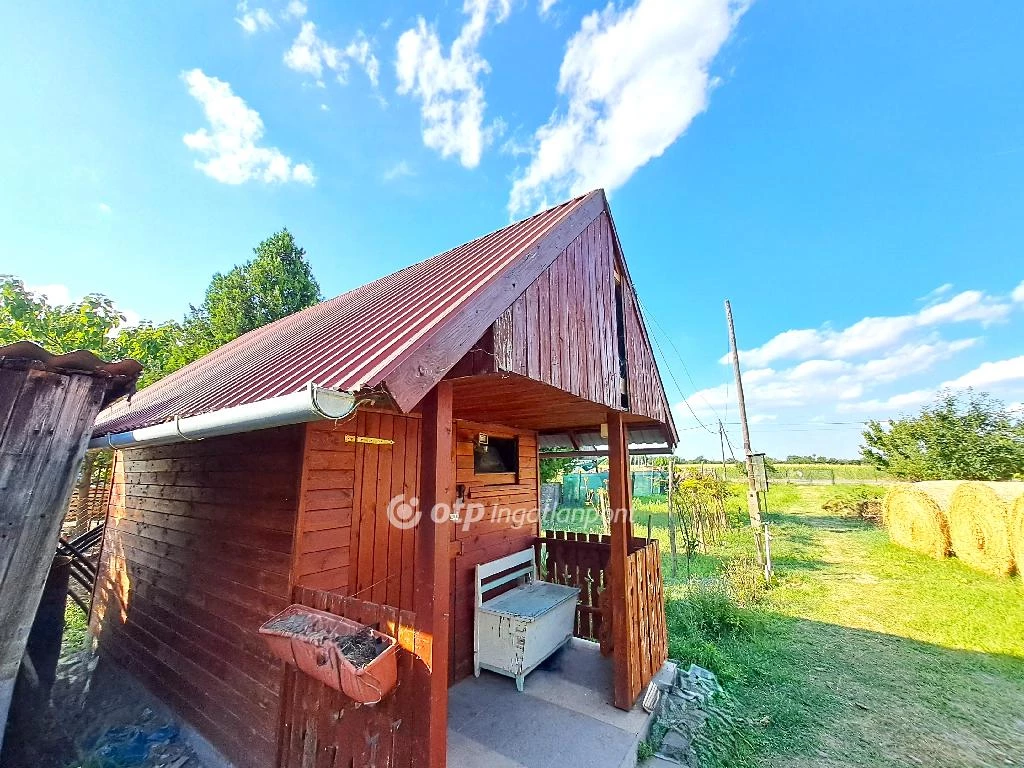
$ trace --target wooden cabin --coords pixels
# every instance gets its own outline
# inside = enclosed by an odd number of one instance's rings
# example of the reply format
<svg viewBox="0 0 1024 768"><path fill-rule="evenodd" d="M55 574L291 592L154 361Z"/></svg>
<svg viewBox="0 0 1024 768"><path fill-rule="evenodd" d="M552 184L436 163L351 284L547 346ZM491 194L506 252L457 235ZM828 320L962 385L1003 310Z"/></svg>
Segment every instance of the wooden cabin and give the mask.
<svg viewBox="0 0 1024 768"><path fill-rule="evenodd" d="M329 765L444 766L448 686L473 672L474 566L533 545L544 555L548 577L570 584L588 579L577 617L577 635L601 640L615 671L614 705L628 709L666 658L665 621L657 543L634 538L629 514L628 457L630 445L669 451L676 439L669 406L604 193L599 189L245 335L100 414L91 447L115 446L114 483L92 610L92 628L104 656L127 668L237 766L306 766L310 754L330 754ZM374 626L399 640L399 685L379 705L359 707L271 655L256 632L261 624L293 602L319 608ZM542 535L538 514L540 446L573 455L609 455L611 506L620 510L609 537ZM423 511L445 503L454 510L438 522L423 514L413 527L392 525L395 498ZM351 397L345 416L316 405L317 392ZM306 392L313 405L283 407Z"/></svg>

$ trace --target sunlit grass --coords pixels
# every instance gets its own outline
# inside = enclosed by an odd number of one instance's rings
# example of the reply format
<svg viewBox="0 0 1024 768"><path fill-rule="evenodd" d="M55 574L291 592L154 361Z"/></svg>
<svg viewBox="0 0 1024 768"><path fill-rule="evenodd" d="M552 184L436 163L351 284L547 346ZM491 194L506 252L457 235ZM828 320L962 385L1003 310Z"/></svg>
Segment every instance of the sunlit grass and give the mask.
<svg viewBox="0 0 1024 768"><path fill-rule="evenodd" d="M735 582L749 572L753 553L742 486L734 483L726 506L733 527L709 553L678 554L673 575L664 497L634 499L635 535L646 536L647 520L662 550L671 654L677 659L710 667L722 676L740 714L750 721L749 743L723 765L804 768L808 766L930 766L934 768L1024 765L1024 586L1019 579L1000 579L970 570L955 560L937 561L892 545L882 530L855 517L821 509L833 487L776 484L769 493L767 518L773 533L774 586L764 595L751 595ZM601 531L599 513L587 507L575 516L576 530Z"/></svg>

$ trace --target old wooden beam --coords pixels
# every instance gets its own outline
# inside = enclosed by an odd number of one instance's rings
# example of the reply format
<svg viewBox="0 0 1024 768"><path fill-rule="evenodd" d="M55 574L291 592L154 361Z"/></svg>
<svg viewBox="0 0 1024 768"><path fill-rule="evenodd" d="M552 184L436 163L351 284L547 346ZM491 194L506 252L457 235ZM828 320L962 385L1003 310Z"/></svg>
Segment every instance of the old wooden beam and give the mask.
<svg viewBox="0 0 1024 768"><path fill-rule="evenodd" d="M616 707L628 710L634 703L631 688L630 650L637 639L633 636L628 595L628 560L632 531L631 497L627 432L621 411L608 411L609 472L609 500L612 512L611 517L610 591L609 602L612 612L612 634L614 646L613 664L614 672L614 703Z"/></svg>
<svg viewBox="0 0 1024 768"><path fill-rule="evenodd" d="M416 528L415 557L415 609L423 636L428 639L418 656L428 675L425 691L428 706L422 734L416 734L425 741L417 745L427 754L426 768L442 768L446 765L451 594L450 521L448 514L455 500L454 473L453 396L452 381L440 381L422 400L419 518ZM436 506L438 514L432 514Z"/></svg>
<svg viewBox="0 0 1024 768"><path fill-rule="evenodd" d="M0 359L0 745L18 671L58 540L60 528L93 423L108 389L108 380L94 375L56 372Z"/></svg>

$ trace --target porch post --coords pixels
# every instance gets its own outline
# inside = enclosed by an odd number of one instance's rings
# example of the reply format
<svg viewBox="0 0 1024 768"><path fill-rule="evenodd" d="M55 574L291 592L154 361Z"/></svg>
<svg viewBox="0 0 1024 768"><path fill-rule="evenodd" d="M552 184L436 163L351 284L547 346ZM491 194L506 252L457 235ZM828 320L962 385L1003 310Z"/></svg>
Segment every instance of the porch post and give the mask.
<svg viewBox="0 0 1024 768"><path fill-rule="evenodd" d="M414 747L426 753L425 768L445 768L446 762L449 658L450 564L449 554L450 522L447 512L454 501L453 462L453 393L451 381L441 381L422 399L421 456L419 508L422 514L416 528L414 605L419 629L428 640L419 656L428 671L429 704L422 735L427 741ZM440 522L435 522L430 515L436 504L442 504L445 510Z"/></svg>
<svg viewBox="0 0 1024 768"><path fill-rule="evenodd" d="M609 471L609 500L612 512L610 570L612 615L614 686L614 703L616 707L628 710L634 704L632 678L635 673L629 666L630 650L636 642L629 614L628 593L628 558L632 535L631 497L627 432L621 411L610 411L608 417Z"/></svg>

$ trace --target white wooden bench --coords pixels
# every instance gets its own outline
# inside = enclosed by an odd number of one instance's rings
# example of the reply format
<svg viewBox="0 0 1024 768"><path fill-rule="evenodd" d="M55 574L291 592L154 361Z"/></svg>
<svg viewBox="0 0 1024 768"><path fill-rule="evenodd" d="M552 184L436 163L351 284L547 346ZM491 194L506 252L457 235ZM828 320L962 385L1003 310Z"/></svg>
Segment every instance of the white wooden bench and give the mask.
<svg viewBox="0 0 1024 768"><path fill-rule="evenodd" d="M517 689L523 692L524 678L552 654L572 638L579 588L538 581L533 547L476 567L474 634L474 670L476 677L485 669L515 678ZM517 586L491 599L485 599L486 594L513 582L520 582Z"/></svg>

